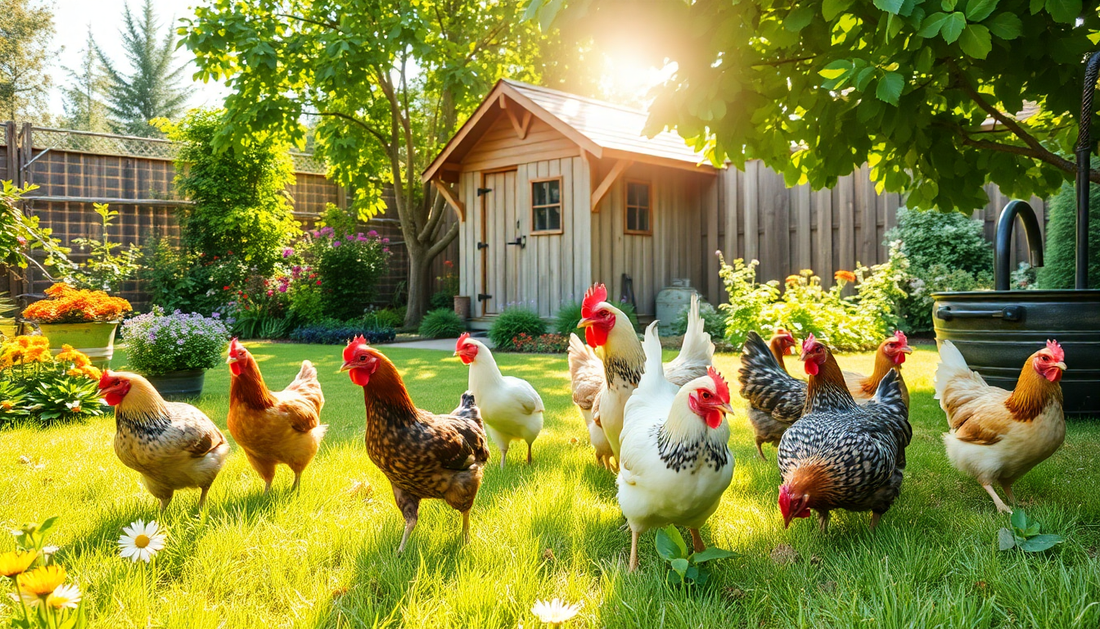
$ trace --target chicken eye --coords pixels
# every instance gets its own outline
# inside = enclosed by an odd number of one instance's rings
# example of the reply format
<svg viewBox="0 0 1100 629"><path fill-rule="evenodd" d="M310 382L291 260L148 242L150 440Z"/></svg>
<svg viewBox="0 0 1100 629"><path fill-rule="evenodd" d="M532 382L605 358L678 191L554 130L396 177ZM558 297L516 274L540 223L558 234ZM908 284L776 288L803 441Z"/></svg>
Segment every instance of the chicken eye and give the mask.
<svg viewBox="0 0 1100 629"><path fill-rule="evenodd" d="M702 394L703 399L709 399L711 396L712 395L708 392L704 391Z"/></svg>
<svg viewBox="0 0 1100 629"><path fill-rule="evenodd" d="M360 355L359 357L359 361L364 361L366 358L366 356L364 355Z"/></svg>

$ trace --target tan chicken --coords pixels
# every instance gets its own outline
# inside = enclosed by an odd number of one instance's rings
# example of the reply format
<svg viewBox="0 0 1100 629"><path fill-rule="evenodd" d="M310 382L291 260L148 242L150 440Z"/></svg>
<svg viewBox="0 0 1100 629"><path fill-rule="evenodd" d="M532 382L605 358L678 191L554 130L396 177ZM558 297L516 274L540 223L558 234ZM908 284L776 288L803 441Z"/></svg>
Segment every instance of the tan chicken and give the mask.
<svg viewBox="0 0 1100 629"><path fill-rule="evenodd" d="M1013 483L1051 455L1062 445L1065 435L1063 400L1060 380L1066 367L1063 350L1056 341L1047 341L1047 346L1031 355L1023 367L1015 388L1012 392L988 385L980 375L970 369L961 353L950 341L944 341L940 348L940 359L935 378L936 398L947 415L950 431L943 436L948 457L956 468L974 477L989 494L1000 512L1011 513L1011 509L1001 500L991 483L996 482L1001 485L1009 502L1015 502L1012 487Z"/></svg>
<svg viewBox="0 0 1100 629"><path fill-rule="evenodd" d="M899 330L893 335L884 340L879 346L876 352L874 368L872 374L868 376L855 372L847 371L842 372L846 383L854 399L861 404L865 403L873 398L880 382L891 369L896 370L903 400L907 408L910 402L909 393L901 372L901 366L905 361L907 355L912 353L905 334Z"/></svg>
<svg viewBox="0 0 1100 629"><path fill-rule="evenodd" d="M788 331L782 328L777 328L769 341L768 345L778 365L786 372L785 355L794 355L797 344L797 339Z"/></svg>
<svg viewBox="0 0 1100 629"><path fill-rule="evenodd" d="M319 422L319 414L325 402L318 379L316 370L308 360L303 362L295 380L284 391L272 392L267 387L255 359L237 339L232 340L227 361L232 372L228 421L228 428L237 443L244 451L251 465L265 482L265 494L271 491L277 465L285 464L294 472L293 491L298 489L304 469L311 463L328 428Z"/></svg>
<svg viewBox="0 0 1100 629"><path fill-rule="evenodd" d="M223 466L230 449L225 437L207 416L192 405L165 401L146 379L135 373L104 371L99 382L99 393L108 405L115 407L116 427L114 449L122 464L140 473L149 492L160 501L162 510L166 509L176 490L198 487L201 491L198 507L203 508L210 487Z"/></svg>
<svg viewBox="0 0 1100 629"><path fill-rule="evenodd" d="M609 470L614 470L612 463L613 452L600 424L598 416L600 398L606 390L606 382L603 363L591 348L584 343L576 334L570 334L568 358L573 400L585 421L591 444L594 448L597 464Z"/></svg>

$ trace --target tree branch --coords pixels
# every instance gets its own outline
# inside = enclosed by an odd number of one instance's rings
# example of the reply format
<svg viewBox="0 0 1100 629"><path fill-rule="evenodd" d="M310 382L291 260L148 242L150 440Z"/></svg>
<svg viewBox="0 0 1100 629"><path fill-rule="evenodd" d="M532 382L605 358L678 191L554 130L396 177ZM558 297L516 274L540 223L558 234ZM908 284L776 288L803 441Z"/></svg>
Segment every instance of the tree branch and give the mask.
<svg viewBox="0 0 1100 629"><path fill-rule="evenodd" d="M753 68L764 67L778 67L778 66L790 63L797 63L815 59L818 55L809 55L807 56L784 59L774 61L762 62L749 65Z"/></svg>
<svg viewBox="0 0 1100 629"><path fill-rule="evenodd" d="M290 14L274 13L272 17L281 17L299 21L337 30L342 33L346 33L346 31L338 24L331 22L324 22Z"/></svg>
<svg viewBox="0 0 1100 629"><path fill-rule="evenodd" d="M459 229L459 223L455 222L451 226L449 230L429 249L426 255L425 264L429 264L437 256L457 237Z"/></svg>
<svg viewBox="0 0 1100 629"><path fill-rule="evenodd" d="M310 115L336 117L354 123L361 127L377 139L385 150L389 153L390 147L382 134L365 122L351 115L340 112L319 111L321 112L302 112Z"/></svg>

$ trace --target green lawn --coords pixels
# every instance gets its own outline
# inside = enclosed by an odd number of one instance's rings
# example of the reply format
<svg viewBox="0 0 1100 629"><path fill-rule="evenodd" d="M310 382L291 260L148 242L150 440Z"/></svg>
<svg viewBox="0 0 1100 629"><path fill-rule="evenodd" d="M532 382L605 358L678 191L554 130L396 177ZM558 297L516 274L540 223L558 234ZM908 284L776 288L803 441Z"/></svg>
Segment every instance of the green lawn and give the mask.
<svg viewBox="0 0 1100 629"><path fill-rule="evenodd" d="M827 535L819 533L811 517L784 531L776 502L779 480L771 448L767 464L756 459L750 430L742 413L731 418L736 474L719 510L702 532L707 542L741 554L714 566L713 588L693 592L667 588L650 532L643 539L639 573L625 573L630 538L616 504L614 478L594 466L582 420L572 405L565 357L502 355L497 358L508 373L530 379L547 403L546 429L535 445L533 466L525 465L518 447L506 471L497 469L497 450L472 514L472 543L459 545L460 516L439 501L426 502L406 555L395 555L403 525L386 480L364 454L362 390L337 371L341 347L249 343L272 387L287 385L305 357L316 362L328 401L321 418L332 426L297 495L289 494L291 472L281 467L271 498L240 452L234 452L212 490L205 519L196 515L197 491L179 494L163 520L171 534L155 565L157 578L143 583L141 570L116 556L121 527L138 518L161 518L154 500L112 451L113 419L43 430L19 429L0 432L0 530L59 514L63 518L51 542L62 547L58 557L85 591L96 627L537 627L529 610L535 599L557 597L584 603L576 627L1097 627L1100 623L1100 473L1094 463L1100 440L1100 424L1071 422L1064 447L1015 486L1029 515L1068 539L1063 546L1039 555L996 552L996 531L1007 522L978 485L949 466L940 440L946 421L931 395L935 353L919 348L904 368L913 396L914 436L903 494L873 535L867 528L868 514L836 514ZM443 352L388 349L420 407L449 412L465 389L467 367ZM228 369L212 370L199 406L224 428L228 390ZM845 368L870 369L870 355L840 357ZM733 380L737 356L722 355L717 367Z"/></svg>

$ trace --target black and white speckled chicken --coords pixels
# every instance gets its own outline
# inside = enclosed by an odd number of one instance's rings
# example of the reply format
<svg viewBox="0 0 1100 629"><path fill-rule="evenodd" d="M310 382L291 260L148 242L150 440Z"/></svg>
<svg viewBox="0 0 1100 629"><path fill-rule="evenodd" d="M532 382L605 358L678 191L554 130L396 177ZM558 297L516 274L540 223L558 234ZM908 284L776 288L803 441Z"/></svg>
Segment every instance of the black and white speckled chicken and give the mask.
<svg viewBox="0 0 1100 629"><path fill-rule="evenodd" d="M441 499L463 515L463 540L469 537L469 516L481 482L484 468L490 457L485 431L473 396L465 393L458 409L449 414L433 414L414 405L395 366L385 355L368 345L362 337L356 337L344 350L342 371L348 371L352 382L363 387L366 410L366 445L369 456L391 483L397 505L407 522L398 552L402 552L417 521L420 501L424 499Z"/></svg>
<svg viewBox="0 0 1100 629"><path fill-rule="evenodd" d="M740 395L750 403L748 417L755 434L755 441L760 459L767 460L762 451L762 443L778 444L785 431L802 416L806 397L806 382L792 377L777 360L771 348L756 331L750 331L742 349L741 360L742 365L738 372L738 378L741 386Z"/></svg>
<svg viewBox="0 0 1100 629"><path fill-rule="evenodd" d="M801 357L808 375L806 413L785 432L779 445L777 458L783 481L778 502L787 527L794 518L808 517L811 509L816 511L822 531L827 528L830 510L872 511L871 526L872 530L900 493L905 465L905 450L912 437L907 408L902 399L897 372L892 370L880 381L874 399L862 406L857 404L848 389L838 364L827 348L810 334L803 344Z"/></svg>

